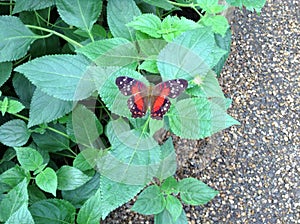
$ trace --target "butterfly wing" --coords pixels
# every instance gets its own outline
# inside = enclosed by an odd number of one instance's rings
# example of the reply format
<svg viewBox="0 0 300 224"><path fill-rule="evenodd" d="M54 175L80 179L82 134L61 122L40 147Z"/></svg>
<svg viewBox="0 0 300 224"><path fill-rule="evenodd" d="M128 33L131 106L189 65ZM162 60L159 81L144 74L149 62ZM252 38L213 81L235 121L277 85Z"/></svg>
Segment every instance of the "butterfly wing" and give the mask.
<svg viewBox="0 0 300 224"><path fill-rule="evenodd" d="M165 113L169 110L171 103L168 97L171 98L175 98L179 96L187 87L188 86L188 82L186 80L182 79L176 79L172 80L169 80L165 82L160 83L155 86L154 87L152 91L152 98L151 113L151 117L154 119L162 119Z"/></svg>
<svg viewBox="0 0 300 224"><path fill-rule="evenodd" d="M127 102L128 107L131 113L132 113L132 117L136 118L139 117L143 117L146 113L148 106L148 102L146 94L148 89L146 85L143 83L139 81L129 77L123 76L116 78L116 84L118 87L121 93L126 96L130 96L130 97Z"/></svg>

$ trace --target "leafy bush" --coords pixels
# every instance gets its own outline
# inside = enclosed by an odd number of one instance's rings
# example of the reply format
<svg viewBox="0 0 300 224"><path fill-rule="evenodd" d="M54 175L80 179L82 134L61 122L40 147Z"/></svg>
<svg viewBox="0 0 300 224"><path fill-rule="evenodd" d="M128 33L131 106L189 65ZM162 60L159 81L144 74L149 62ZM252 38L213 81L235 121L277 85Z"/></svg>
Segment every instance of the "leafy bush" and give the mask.
<svg viewBox="0 0 300 224"><path fill-rule="evenodd" d="M0 140L1 144L0 179L1 198L0 205L0 221L7 223L76 223L97 223L115 209L133 198L142 190L131 210L147 215L154 214L155 223L188 223L181 204L204 205L218 193L197 179L191 178L176 180L173 176L176 171L176 156L171 138L160 144L151 136L163 128L183 138L196 139L205 138L238 122L226 113L231 101L224 97L215 75L219 73L228 55L230 44L230 33L227 19L219 14L231 5L259 11L266 2L261 0L251 1L227 1L226 5L218 4L217 0L164 1L114 0L105 1L97 0L82 1L62 0L45 0L9 1L1 0L0 5L0 81L1 91L0 112ZM122 94L115 82L119 76L131 77L146 84L181 78L188 81L188 88L176 99L172 99L170 108L162 119L152 119L148 114L141 118L133 119L127 105L128 97ZM195 20L176 16L187 8L194 10Z"/></svg>

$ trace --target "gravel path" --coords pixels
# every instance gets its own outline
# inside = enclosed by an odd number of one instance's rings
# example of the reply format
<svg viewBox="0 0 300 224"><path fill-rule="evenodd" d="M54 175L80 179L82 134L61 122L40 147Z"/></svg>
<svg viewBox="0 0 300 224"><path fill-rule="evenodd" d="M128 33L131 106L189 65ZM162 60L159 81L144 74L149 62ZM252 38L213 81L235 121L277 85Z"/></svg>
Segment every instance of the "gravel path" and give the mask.
<svg viewBox="0 0 300 224"><path fill-rule="evenodd" d="M300 108L299 104L300 82L300 9L299 0L293 0L275 1L269 0L259 17L256 13L236 10L232 21L233 35L233 42L230 56L220 78L224 91L228 97L233 99L233 104L229 111L231 115L241 122L241 126L235 126L217 135L220 142L215 144L219 153L214 153L205 169L199 162L199 142L180 140L175 141L180 152L184 148L189 152L179 171L179 177L190 176L195 177L221 192L212 201L204 206L189 206L185 207L190 223L288 223L300 223L300 123L299 118ZM129 204L118 209L107 218L105 223L154 223L152 218L140 216L129 211Z"/></svg>

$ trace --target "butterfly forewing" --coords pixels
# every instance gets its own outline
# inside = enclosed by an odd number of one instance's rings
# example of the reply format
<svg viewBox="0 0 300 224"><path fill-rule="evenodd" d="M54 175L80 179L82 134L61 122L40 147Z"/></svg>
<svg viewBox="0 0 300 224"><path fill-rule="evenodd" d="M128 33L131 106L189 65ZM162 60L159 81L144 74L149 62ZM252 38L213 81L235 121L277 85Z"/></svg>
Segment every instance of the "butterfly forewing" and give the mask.
<svg viewBox="0 0 300 224"><path fill-rule="evenodd" d="M182 79L175 79L173 80L169 80L158 84L153 88L152 95L155 96L163 96L171 98L175 98L179 96L187 87L188 86L188 82L186 80Z"/></svg>

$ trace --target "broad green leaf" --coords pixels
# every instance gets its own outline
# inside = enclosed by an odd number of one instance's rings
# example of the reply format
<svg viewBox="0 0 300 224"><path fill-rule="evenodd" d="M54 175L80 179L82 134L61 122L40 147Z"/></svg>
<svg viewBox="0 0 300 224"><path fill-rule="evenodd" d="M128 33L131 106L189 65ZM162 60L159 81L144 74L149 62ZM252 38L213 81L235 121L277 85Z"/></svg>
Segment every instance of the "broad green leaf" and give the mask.
<svg viewBox="0 0 300 224"><path fill-rule="evenodd" d="M202 205L207 203L208 202L218 194L218 191L216 191L208 186L202 182L194 178L187 178L180 180L178 184L178 187L182 201L187 204L194 205Z"/></svg>
<svg viewBox="0 0 300 224"><path fill-rule="evenodd" d="M87 200L80 209L78 213L77 220L76 220L78 224L99 224L102 215L101 206L101 201L102 195L100 189L99 189L96 193Z"/></svg>
<svg viewBox="0 0 300 224"><path fill-rule="evenodd" d="M222 56L222 57L219 61L217 65L215 65L213 69L217 74L219 76L224 65L228 57L230 51L231 43L231 29L228 29L223 38L220 34L215 34L215 38L217 46L221 48L227 52L226 54Z"/></svg>
<svg viewBox="0 0 300 224"><path fill-rule="evenodd" d="M21 105L23 104L15 100L9 99L8 104L7 113L14 114L16 114L21 111L25 108L24 105Z"/></svg>
<svg viewBox="0 0 300 224"><path fill-rule="evenodd" d="M132 66L134 69L137 65L138 59L139 59L137 50L135 45L131 42L126 39L122 38L112 38L110 39L101 40L93 42L77 50L77 52L82 53L99 66Z"/></svg>
<svg viewBox="0 0 300 224"><path fill-rule="evenodd" d="M167 43L165 40L159 39L154 39L148 35L139 31L136 32L137 43L139 47L140 52L140 56L142 59L149 60L156 60L161 50L165 47Z"/></svg>
<svg viewBox="0 0 300 224"><path fill-rule="evenodd" d="M37 145L38 147L49 152L55 152L64 150L69 148L69 139L62 135L57 133L52 130L47 130L46 132L42 134L34 133L33 132L32 137L34 141ZM50 126L50 128L55 130L64 134L66 133L65 127L59 124L55 124L55 125Z"/></svg>
<svg viewBox="0 0 300 224"><path fill-rule="evenodd" d="M46 199L46 197L44 193L35 185L29 185L28 187L29 203L30 205L36 202Z"/></svg>
<svg viewBox="0 0 300 224"><path fill-rule="evenodd" d="M207 13L212 14L216 14L222 12L226 7L227 6L221 5L218 4L218 0L199 0L197 1L201 9Z"/></svg>
<svg viewBox="0 0 300 224"><path fill-rule="evenodd" d="M94 39L97 38L103 39L106 38L107 34L105 29L104 27L99 25L100 24L94 24L91 30L91 34L93 35ZM85 31L81 29L78 29L74 31L74 34L76 34L83 37L88 38L90 37L88 33Z"/></svg>
<svg viewBox="0 0 300 224"><path fill-rule="evenodd" d="M30 136L30 133L25 122L16 118L5 123L1 126L0 127L0 142L5 145L12 147L19 146L23 146L28 140Z"/></svg>
<svg viewBox="0 0 300 224"><path fill-rule="evenodd" d="M148 215L153 214L157 214L163 211L166 206L166 200L164 196L161 192L159 187L155 185L152 185L143 190L138 197L132 208L132 210L141 214Z"/></svg>
<svg viewBox="0 0 300 224"><path fill-rule="evenodd" d="M101 176L101 181L100 188L102 195L101 203L102 207L101 206L102 214L102 219L104 219L110 212L119 207L133 198L144 188L144 185L129 185L113 181L103 176Z"/></svg>
<svg viewBox="0 0 300 224"><path fill-rule="evenodd" d="M76 157L73 162L73 166L81 170L81 171L85 171L91 169L93 169L96 164L96 159L103 154L102 150L92 148L88 148L83 150L76 156Z"/></svg>
<svg viewBox="0 0 300 224"><path fill-rule="evenodd" d="M124 96L119 90L115 82L116 78L120 76L127 76L141 81L147 85L148 81L139 73L133 70L126 68L121 68L104 77L99 77L97 81L97 83L102 83L100 89L99 87L99 91L101 98L105 104L113 113L130 118L131 114L128 108L127 103L128 97Z"/></svg>
<svg viewBox="0 0 300 224"><path fill-rule="evenodd" d="M183 138L194 139L199 139L207 137L232 125L239 124L238 122L226 113L226 100L222 99L218 103L218 99L211 99L210 101L205 98L189 98L177 102L175 106L173 104L168 115L171 129L174 134ZM189 108L188 110L185 108Z"/></svg>
<svg viewBox="0 0 300 224"><path fill-rule="evenodd" d="M163 120L151 119L149 122L149 132L150 136L152 136L158 131L164 127L164 122Z"/></svg>
<svg viewBox="0 0 300 224"><path fill-rule="evenodd" d="M160 148L156 141L153 138L153 137L134 129L130 130L129 124L123 119L119 119L109 123L107 127L107 135L112 146L110 151L98 159L96 165L98 172L114 181L132 185L142 185L149 182L155 175L160 165Z"/></svg>
<svg viewBox="0 0 300 224"><path fill-rule="evenodd" d="M252 11L256 10L259 14L261 10L262 9L266 2L266 0L226 0L227 3L233 6L237 6L241 8L244 5L247 9Z"/></svg>
<svg viewBox="0 0 300 224"><path fill-rule="evenodd" d="M40 153L36 150L32 148L28 147L15 147L14 149L16 150L17 158L22 168L23 168L30 171L34 171L38 169L43 163L43 158Z"/></svg>
<svg viewBox="0 0 300 224"><path fill-rule="evenodd" d="M142 0L145 2L149 4L157 7L162 8L166 10L171 10L173 7L173 5L166 0Z"/></svg>
<svg viewBox="0 0 300 224"><path fill-rule="evenodd" d="M97 147L97 145L95 145L95 141L98 140L103 131L103 129L102 125L96 116L92 111L88 109L84 106L79 104L75 109L72 114L72 128L76 139L76 143L80 144L86 147L91 147L89 148Z"/></svg>
<svg viewBox="0 0 300 224"><path fill-rule="evenodd" d="M19 66L14 70L22 73L35 85L48 95L53 96L62 100L75 100L73 101L84 99L90 96L95 89L94 83L90 75L87 71L90 63L87 59L82 56L78 55L53 55L51 56L46 56L39 58L33 60Z"/></svg>
<svg viewBox="0 0 300 224"><path fill-rule="evenodd" d="M172 138L169 138L161 147L161 158L160 165L157 172L156 177L160 179L161 180L166 179L166 178L175 174L177 168L177 164L176 155L173 143Z"/></svg>
<svg viewBox="0 0 300 224"><path fill-rule="evenodd" d="M16 155L16 153L14 149L12 148L8 148L4 153L1 160L0 159L0 164L6 161L9 161L13 159ZM0 173L2 173L1 170Z"/></svg>
<svg viewBox="0 0 300 224"><path fill-rule="evenodd" d="M177 220L175 220L174 222L173 217L170 212L166 209L164 209L161 213L154 215L154 223L157 224L167 224L165 223L172 224L188 224L188 222L184 210L182 210L182 212Z"/></svg>
<svg viewBox="0 0 300 224"><path fill-rule="evenodd" d="M35 224L32 216L27 207L29 207L25 204L23 204L17 211L13 213L5 223L6 224L17 224L15 223L22 224Z"/></svg>
<svg viewBox="0 0 300 224"><path fill-rule="evenodd" d="M224 36L229 27L229 24L226 18L227 17L225 17L221 15L218 15L214 16L204 16L201 20L201 21L204 25L212 28L213 32L222 35L220 36Z"/></svg>
<svg viewBox="0 0 300 224"><path fill-rule="evenodd" d="M210 28L203 27L200 28L184 32L170 43L159 53L157 65L163 79L164 80L168 80L176 78L183 78L189 80L193 77L197 75L202 75L207 74L210 69L217 64L220 59L226 52L218 47L215 42L214 35Z"/></svg>
<svg viewBox="0 0 300 224"><path fill-rule="evenodd" d="M187 19L184 17L178 18L180 17L174 16L168 16L162 21L161 25L161 29L156 31L158 32L157 33L162 35L163 39L164 39L168 42L171 42L174 38L178 36L182 33L186 31L202 27L199 24L191 20Z"/></svg>
<svg viewBox="0 0 300 224"><path fill-rule="evenodd" d="M59 13L61 17L64 21L70 25L72 25L87 31L91 30L93 25L96 21L100 14L102 10L102 0L77 1L71 0L56 0L56 5Z"/></svg>
<svg viewBox="0 0 300 224"><path fill-rule="evenodd" d="M10 62L0 62L0 87L7 81L11 74L12 70L12 63Z"/></svg>
<svg viewBox="0 0 300 224"><path fill-rule="evenodd" d="M40 189L41 189L46 192L48 192L56 196L56 191L58 183L57 176L55 172L52 168L48 167L47 168L39 173L36 177L36 183Z"/></svg>
<svg viewBox="0 0 300 224"><path fill-rule="evenodd" d="M161 29L161 22L160 18L153 14L143 14L139 16L134 18L134 20L128 23L127 26L133 28L149 35L152 37L156 38L160 38L161 36L162 35L156 32Z"/></svg>
<svg viewBox="0 0 300 224"><path fill-rule="evenodd" d="M16 212L23 204L27 205L28 201L27 182L26 178L25 177L22 181L6 194L0 203L0 220L3 222L9 219L15 211Z"/></svg>
<svg viewBox="0 0 300 224"><path fill-rule="evenodd" d="M166 198L166 208L171 215L173 219L173 221L176 221L180 216L183 210L182 205L180 201L180 200L175 197L171 195L168 195Z"/></svg>
<svg viewBox="0 0 300 224"><path fill-rule="evenodd" d="M73 106L73 102L69 101L64 101L54 97L48 95L43 92L38 88L37 88L34 93L31 101L29 119L28 127L31 127L38 124L50 122L63 116L71 111Z"/></svg>
<svg viewBox="0 0 300 224"><path fill-rule="evenodd" d="M0 16L0 30L5 30L5 32L0 32L0 62L11 61L19 59L26 55L30 45L33 41L39 38L39 36L30 31L21 21L18 17L10 16Z"/></svg>
<svg viewBox="0 0 300 224"><path fill-rule="evenodd" d="M78 169L74 167L64 165L56 172L58 180L58 187L56 187L60 190L73 190L81 186L91 179L92 178L88 176Z"/></svg>
<svg viewBox="0 0 300 224"><path fill-rule="evenodd" d="M8 109L8 105L9 101L7 97L3 97L5 98L1 101L0 102L0 109L2 116L4 116Z"/></svg>
<svg viewBox="0 0 300 224"><path fill-rule="evenodd" d="M0 174L0 182L3 183L7 184L10 188L13 188L21 182L24 178L28 180L29 182L30 178L30 174L29 171L25 170L17 165L13 167Z"/></svg>
<svg viewBox="0 0 300 224"><path fill-rule="evenodd" d="M161 186L161 190L163 190L166 194L170 194L175 193L173 194L178 194L178 183L176 179L172 176L169 177L163 182Z"/></svg>
<svg viewBox="0 0 300 224"><path fill-rule="evenodd" d="M156 62L156 60L146 60L144 61L143 61L141 65L139 67L140 70L144 70L151 73L157 73L155 74L159 73L158 68Z"/></svg>
<svg viewBox="0 0 300 224"><path fill-rule="evenodd" d="M55 4L55 1L53 0L38 0L40 1L32 0L25 0L27 1L21 0L16 0L15 6L13 10L13 14L20 13L18 12L24 11L28 11L37 10L49 7Z"/></svg>
<svg viewBox="0 0 300 224"><path fill-rule="evenodd" d="M83 185L79 187L74 190L64 191L62 191L62 195L63 199L67 200L73 204L76 208L80 208L88 199L94 195L99 188L100 184L100 176L97 172L92 179L87 182ZM99 210L99 205L98 208Z"/></svg>
<svg viewBox="0 0 300 224"><path fill-rule="evenodd" d="M29 108L30 107L31 99L36 88L24 75L19 73L15 73L12 81L15 91L20 99L21 103L27 108Z"/></svg>
<svg viewBox="0 0 300 224"><path fill-rule="evenodd" d="M132 28L126 26L126 24L130 22L137 16L141 15L139 8L138 8L133 0L110 0L109 2L108 0L107 11L107 19L110 30L114 37L122 37L128 40L134 40L135 38L135 30Z"/></svg>
<svg viewBox="0 0 300 224"><path fill-rule="evenodd" d="M75 223L75 208L72 204L65 200L55 199L48 199L46 200L38 201L30 206L29 209L33 217L35 224L42 224L49 223L53 224L70 223Z"/></svg>

